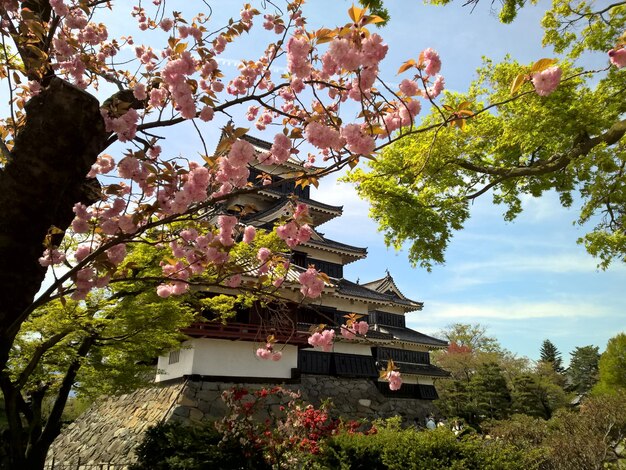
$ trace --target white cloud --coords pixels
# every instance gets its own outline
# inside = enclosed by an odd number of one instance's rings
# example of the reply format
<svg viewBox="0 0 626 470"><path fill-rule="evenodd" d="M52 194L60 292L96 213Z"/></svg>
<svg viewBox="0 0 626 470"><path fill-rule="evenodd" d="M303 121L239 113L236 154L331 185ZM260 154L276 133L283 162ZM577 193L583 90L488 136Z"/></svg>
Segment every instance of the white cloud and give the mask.
<svg viewBox="0 0 626 470"><path fill-rule="evenodd" d="M428 316L424 319L430 323L445 320L452 322L456 321L465 322L480 322L486 320L520 320L546 318L599 318L613 315L616 311L610 306L588 301L566 300L562 301L556 300L534 301L518 300L508 301L505 299L492 302L464 303L429 302L428 307Z"/></svg>
<svg viewBox="0 0 626 470"><path fill-rule="evenodd" d="M588 273L597 271L597 260L584 252L576 253L563 253L530 255L523 253L500 254L492 258L481 261L462 263L450 268L450 271L456 274L474 273L484 271L494 271L499 277L504 273L540 272L545 273ZM616 264L613 268L617 271L626 269L623 265Z"/></svg>

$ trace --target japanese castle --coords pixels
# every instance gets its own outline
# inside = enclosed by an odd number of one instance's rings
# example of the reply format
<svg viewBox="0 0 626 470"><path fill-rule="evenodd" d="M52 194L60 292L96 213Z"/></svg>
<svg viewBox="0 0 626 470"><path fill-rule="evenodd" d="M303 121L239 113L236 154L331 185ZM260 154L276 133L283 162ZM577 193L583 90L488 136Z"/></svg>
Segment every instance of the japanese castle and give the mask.
<svg viewBox="0 0 626 470"><path fill-rule="evenodd" d="M225 324L210 321L194 323L182 331L190 338L179 349L159 358L156 382L165 382L186 377L201 380L248 383L252 382L271 383L293 382L306 375L364 379L372 381L384 396L428 400L438 398L432 379L449 376L447 372L430 363L430 351L448 347L446 342L406 327L406 313L422 310L423 304L407 297L399 290L390 273L379 279L364 283L352 282L343 277L345 265L365 258L368 250L326 238L319 229L325 222L342 215L342 207L322 203L310 198L310 186L300 187L291 182L280 183L287 175L305 171L301 163L290 160L278 167L259 164L250 169L249 181L258 186L260 175L272 175L271 189L262 188L256 193L236 197L228 202L226 209L252 207L254 212L244 218L244 223L271 230L277 220L293 211L293 197L308 206L314 232L310 240L294 249L291 256L291 269L281 288L281 295L291 301L281 307L280 315L275 309L258 305L238 310L234 319ZM311 265L329 277L321 296L303 302L297 281L298 274ZM331 352L320 351L307 344L311 325L326 324L336 332L334 346ZM361 320L370 324L367 336L349 340L342 338L338 326L346 323L345 314L362 314ZM400 371L403 383L399 391L390 391L388 382L379 379L379 370L386 369L390 358ZM275 347L282 351L281 361L262 360L255 355L256 350L272 334L278 342ZM271 144L256 138L244 136L259 152L269 152ZM233 290L223 289L208 295L229 293Z"/></svg>

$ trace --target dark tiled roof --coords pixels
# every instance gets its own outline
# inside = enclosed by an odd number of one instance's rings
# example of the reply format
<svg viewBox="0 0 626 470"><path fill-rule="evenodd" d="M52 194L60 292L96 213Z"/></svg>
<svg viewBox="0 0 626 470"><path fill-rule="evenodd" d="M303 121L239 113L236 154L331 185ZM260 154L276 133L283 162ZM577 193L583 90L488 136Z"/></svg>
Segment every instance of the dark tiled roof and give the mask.
<svg viewBox="0 0 626 470"><path fill-rule="evenodd" d="M327 204L311 199L305 199L299 198L298 201L306 204L311 207L330 212L336 212L341 213L343 209L343 206L335 206ZM275 197L283 198L287 199L285 193L272 189L266 189L262 188L261 192L270 194Z"/></svg>
<svg viewBox="0 0 626 470"><path fill-rule="evenodd" d="M340 279L338 285L337 294L362 298L385 303L391 303L408 307L412 310L421 309L422 305L423 304L406 299L402 299L395 295L386 293L382 293L367 287L364 285L356 284L345 279Z"/></svg>
<svg viewBox="0 0 626 470"><path fill-rule="evenodd" d="M321 238L321 241L311 239L306 243L319 244L325 246L329 248L344 251L361 254L367 254L367 248L363 248L350 245L339 242L326 238L322 233L316 232Z"/></svg>
<svg viewBox="0 0 626 470"><path fill-rule="evenodd" d="M386 277L373 281L362 284L367 288L395 297L397 303L408 305L419 305L419 309L423 308L423 303L421 302L414 301L404 296L397 286L392 276L388 272Z"/></svg>
<svg viewBox="0 0 626 470"><path fill-rule="evenodd" d="M398 369L402 374L408 374L429 376L442 377L449 377L451 374L447 371L436 366L429 364L417 364L398 362L394 362ZM387 368L387 361L379 361L382 368Z"/></svg>
<svg viewBox="0 0 626 470"><path fill-rule="evenodd" d="M428 346L445 347L449 346L447 342L424 334L408 328L395 327L384 325L375 325L375 329L381 332L393 335L394 339L402 341L426 345Z"/></svg>
<svg viewBox="0 0 626 470"><path fill-rule="evenodd" d="M374 291L365 287L342 278L339 281L337 287L337 293L344 295L368 299L374 301L378 301L386 303L390 302L393 300L391 296Z"/></svg>
<svg viewBox="0 0 626 470"><path fill-rule="evenodd" d="M255 220L260 219L267 214L271 214L273 212L278 210L282 207L288 202L287 199L282 199L277 201L264 210L251 213L245 216L243 219L246 222Z"/></svg>
<svg viewBox="0 0 626 470"><path fill-rule="evenodd" d="M245 134L240 138L258 147L263 148L267 150L271 150L271 143L255 137L253 137L247 134Z"/></svg>

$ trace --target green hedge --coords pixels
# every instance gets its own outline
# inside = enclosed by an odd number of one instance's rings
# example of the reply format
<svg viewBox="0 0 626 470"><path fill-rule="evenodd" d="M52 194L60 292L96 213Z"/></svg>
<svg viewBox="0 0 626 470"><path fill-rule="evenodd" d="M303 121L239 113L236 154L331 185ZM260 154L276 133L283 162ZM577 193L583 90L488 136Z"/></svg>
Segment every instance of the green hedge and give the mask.
<svg viewBox="0 0 626 470"><path fill-rule="evenodd" d="M410 469L421 470L438 470L442 469L463 470L531 470L537 466L525 460L523 453L506 444L491 440L487 440L471 435L459 439L449 430L441 428L432 431L400 430L393 428L381 428L377 434L369 435L343 433L332 438L328 443L318 461L319 468L362 470L406 470Z"/></svg>

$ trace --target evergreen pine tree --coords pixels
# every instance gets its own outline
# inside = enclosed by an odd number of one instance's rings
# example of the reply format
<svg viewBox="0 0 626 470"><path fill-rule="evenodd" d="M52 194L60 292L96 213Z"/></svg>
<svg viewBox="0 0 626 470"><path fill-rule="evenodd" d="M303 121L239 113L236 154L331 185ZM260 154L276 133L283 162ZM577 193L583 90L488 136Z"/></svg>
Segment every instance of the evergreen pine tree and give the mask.
<svg viewBox="0 0 626 470"><path fill-rule="evenodd" d="M562 373L564 370L562 366L562 359L561 354L553 343L548 339L543 341L540 352L540 358L541 362L550 363L555 371L555 372Z"/></svg>
<svg viewBox="0 0 626 470"><path fill-rule="evenodd" d="M472 397L474 409L479 418L502 419L509 415L511 403L511 397L505 377L500 366L494 362L490 362L481 365L471 379L469 385L469 390Z"/></svg>
<svg viewBox="0 0 626 470"><path fill-rule="evenodd" d="M576 347L574 351L570 353L571 357L570 364L567 373L570 389L581 395L585 394L595 385L598 380L599 360L600 356L598 347L590 345L582 347Z"/></svg>

